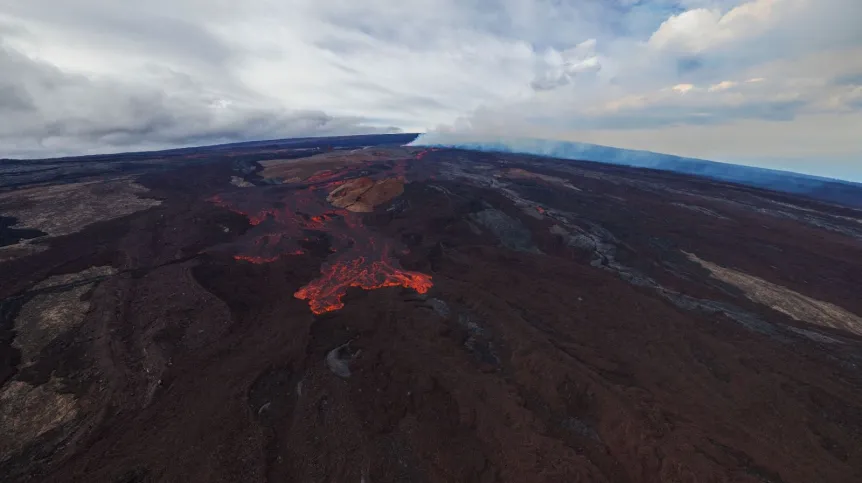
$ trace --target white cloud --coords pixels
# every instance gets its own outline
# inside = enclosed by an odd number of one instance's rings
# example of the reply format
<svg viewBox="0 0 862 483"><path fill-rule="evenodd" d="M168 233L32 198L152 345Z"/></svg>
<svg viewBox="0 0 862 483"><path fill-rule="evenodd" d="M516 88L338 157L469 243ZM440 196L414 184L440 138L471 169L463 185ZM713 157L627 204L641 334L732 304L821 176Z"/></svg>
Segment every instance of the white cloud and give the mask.
<svg viewBox="0 0 862 483"><path fill-rule="evenodd" d="M675 85L670 89L672 90L679 93L684 94L694 89L694 85L686 83L684 84L679 84Z"/></svg>
<svg viewBox="0 0 862 483"><path fill-rule="evenodd" d="M768 136L749 136L726 126L797 134L793 143L811 142L798 126L818 129L804 119L838 118L851 123L860 109L859 86L862 81L862 32L858 27L862 4L859 0L496 0L368 0L361 2L345 0L154 0L132 3L107 0L0 0L0 69L0 116L17 119L0 127L0 156L112 150L226 140L386 129L425 130L438 126L477 130L608 139L623 147L636 147L649 138L668 151L721 158L741 149L760 154L783 151L785 143ZM683 136L707 132L726 137L709 149Z"/></svg>
<svg viewBox="0 0 862 483"><path fill-rule="evenodd" d="M668 17L649 38L648 43L651 48L683 54L700 54L718 50L741 49L735 53L744 57L754 54L758 56L779 56L790 53L839 45L858 44L862 39L862 32L858 27L858 19L862 17L862 3L855 0L749 0L729 8L719 4L690 9Z"/></svg>
<svg viewBox="0 0 862 483"><path fill-rule="evenodd" d="M708 91L711 92L715 92L720 91L727 90L732 88L738 84L738 82L725 80L715 84L709 86Z"/></svg>
<svg viewBox="0 0 862 483"><path fill-rule="evenodd" d="M650 38L649 45L661 49L674 49L685 52L698 52L722 46L729 43L737 42L761 35L776 23L776 7L799 2L796 0L754 0L738 6L723 14L718 9L700 8L685 11L666 20Z"/></svg>
<svg viewBox="0 0 862 483"><path fill-rule="evenodd" d="M531 83L532 88L539 91L554 89L572 83L579 74L595 73L601 70L601 64L596 53L596 39L589 39L571 48L561 51L550 48L538 62L536 78Z"/></svg>

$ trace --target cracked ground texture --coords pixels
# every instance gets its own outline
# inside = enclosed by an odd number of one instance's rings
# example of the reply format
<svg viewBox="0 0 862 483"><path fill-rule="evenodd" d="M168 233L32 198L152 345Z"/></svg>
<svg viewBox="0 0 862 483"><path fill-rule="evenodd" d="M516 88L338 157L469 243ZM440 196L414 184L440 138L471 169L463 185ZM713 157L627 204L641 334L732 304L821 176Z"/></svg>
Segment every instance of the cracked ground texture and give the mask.
<svg viewBox="0 0 862 483"><path fill-rule="evenodd" d="M345 148L256 146L128 161L122 173L111 158L65 162L58 178L21 168L0 196L4 226L37 231L8 233L16 256L0 257L0 477L4 481L173 482L656 482L844 483L862 480L862 335L862 247L859 210L793 196L655 171L517 155L417 148L363 141Z"/></svg>

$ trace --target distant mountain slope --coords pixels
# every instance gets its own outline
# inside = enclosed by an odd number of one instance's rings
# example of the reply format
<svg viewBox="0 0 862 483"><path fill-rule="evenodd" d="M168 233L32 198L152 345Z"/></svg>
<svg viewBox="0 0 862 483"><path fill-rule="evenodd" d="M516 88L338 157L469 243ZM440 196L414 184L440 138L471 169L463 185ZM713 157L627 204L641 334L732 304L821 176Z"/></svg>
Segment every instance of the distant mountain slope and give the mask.
<svg viewBox="0 0 862 483"><path fill-rule="evenodd" d="M479 141L455 135L435 134L426 134L418 137L412 144L416 145L446 147L492 152L522 153L566 159L590 161L655 169L702 176L774 190L803 195L823 201L832 202L862 208L862 184L784 171L738 165L638 150L633 150L583 143L535 139L523 139Z"/></svg>
<svg viewBox="0 0 862 483"><path fill-rule="evenodd" d="M417 138L418 134L414 133L382 134L294 138L270 140L251 141L205 146L177 148L164 150L63 157L59 158L31 159L26 161L43 161L49 159L53 161L63 160L86 161L114 161L114 160L184 156L192 154L215 154L226 151L235 152L241 152L247 150L274 149L318 149L324 146L334 148L353 148L365 146L390 145L403 145L409 143ZM0 162L7 161L18 161L20 160L0 158Z"/></svg>
<svg viewBox="0 0 862 483"><path fill-rule="evenodd" d="M70 183L108 174L121 175L133 175L149 172L159 166L165 169L193 165L207 165L224 160L231 160L237 169L253 170L254 163L264 160L300 158L333 150L350 150L363 147L378 146L401 146L414 140L419 134L374 134L362 135L253 141L207 146L180 148L165 150L91 155L44 159L0 159L0 191L18 188L29 185L51 183Z"/></svg>
<svg viewBox="0 0 862 483"><path fill-rule="evenodd" d="M818 200L862 208L862 184L790 172L731 164L650 152L583 143L535 139L504 139L481 141L457 135L404 133L300 138L254 141L156 151L93 155L36 160L22 160L0 159L0 164L4 166L63 161L69 161L86 164L104 162L132 162L142 160L182 158L193 159L222 154L234 156L253 151L268 150L275 152L283 149L298 150L348 149L369 146L410 144L415 145L457 148L491 152L519 153L663 170L706 177L789 193L804 195Z"/></svg>

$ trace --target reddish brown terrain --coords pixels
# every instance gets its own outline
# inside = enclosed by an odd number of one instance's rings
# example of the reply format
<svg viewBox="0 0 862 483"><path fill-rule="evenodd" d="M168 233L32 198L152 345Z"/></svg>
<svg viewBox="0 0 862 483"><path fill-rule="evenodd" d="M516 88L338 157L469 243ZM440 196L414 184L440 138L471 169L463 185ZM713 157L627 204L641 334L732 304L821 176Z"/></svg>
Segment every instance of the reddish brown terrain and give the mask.
<svg viewBox="0 0 862 483"><path fill-rule="evenodd" d="M663 172L526 156L397 146L292 151L263 146L253 153L135 159L117 167L108 159L69 161L54 178L33 167L12 168L0 196L0 481L158 482L704 482L793 483L862 482L862 211L774 192Z"/></svg>

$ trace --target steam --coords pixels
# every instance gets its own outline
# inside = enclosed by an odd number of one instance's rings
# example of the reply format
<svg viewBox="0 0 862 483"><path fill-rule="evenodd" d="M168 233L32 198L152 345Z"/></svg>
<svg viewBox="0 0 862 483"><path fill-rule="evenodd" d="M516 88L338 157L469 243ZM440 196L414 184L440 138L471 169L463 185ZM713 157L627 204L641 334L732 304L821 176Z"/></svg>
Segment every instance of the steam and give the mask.
<svg viewBox="0 0 862 483"><path fill-rule="evenodd" d="M423 133L409 145L417 146L464 149L485 152L515 153L653 169L700 176L792 193L805 194L817 192L817 198L862 207L862 192L858 189L861 185L844 181L783 171L725 163L638 150L625 149L586 143L524 138L509 138L454 132L438 132ZM831 193L822 193L827 184Z"/></svg>
<svg viewBox="0 0 862 483"><path fill-rule="evenodd" d="M682 161L709 162L650 152L624 149L586 143L527 138L505 138L441 132L429 132L421 135L409 145L414 146L443 147L465 149L486 152L497 152L527 154L565 159L599 162L613 164L661 169L662 165L670 161Z"/></svg>

